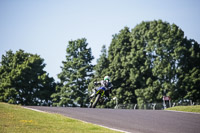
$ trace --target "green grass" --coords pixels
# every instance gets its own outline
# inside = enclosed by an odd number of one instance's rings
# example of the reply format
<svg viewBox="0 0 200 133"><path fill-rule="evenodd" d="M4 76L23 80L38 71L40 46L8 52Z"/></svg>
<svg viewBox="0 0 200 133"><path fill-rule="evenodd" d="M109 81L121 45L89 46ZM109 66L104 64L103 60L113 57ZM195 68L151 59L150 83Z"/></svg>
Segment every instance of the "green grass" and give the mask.
<svg viewBox="0 0 200 133"><path fill-rule="evenodd" d="M200 113L200 105L197 105L193 106L177 106L165 109L168 110L180 111L189 112L193 112Z"/></svg>
<svg viewBox="0 0 200 133"><path fill-rule="evenodd" d="M0 133L106 133L117 133L117 131L115 131L95 125L87 123L77 120L69 118L66 117L58 114L54 114L39 112L33 111L28 109L24 109L23 107L15 105L12 105L4 103L0 103Z"/></svg>

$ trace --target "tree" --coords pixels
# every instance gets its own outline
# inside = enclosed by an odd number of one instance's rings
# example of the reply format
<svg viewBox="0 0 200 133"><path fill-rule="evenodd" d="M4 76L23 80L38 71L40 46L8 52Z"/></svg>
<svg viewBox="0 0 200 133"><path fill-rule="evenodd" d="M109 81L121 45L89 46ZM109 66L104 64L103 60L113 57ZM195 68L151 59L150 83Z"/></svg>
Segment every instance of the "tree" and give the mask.
<svg viewBox="0 0 200 133"><path fill-rule="evenodd" d="M129 61L133 67L130 78L136 86L137 90L135 92L138 98L137 99L139 104L145 103L160 102L162 101L162 96L164 95L172 97L173 100L180 101L180 99L192 99L196 101L199 97L197 96L199 93L198 87L199 83L199 75L197 74L199 71L199 44L195 42L189 41L184 37L184 33L179 27L174 24L171 25L168 23L160 20L158 21L143 22L135 27L131 32L132 48L132 52L129 58Z"/></svg>
<svg viewBox="0 0 200 133"><path fill-rule="evenodd" d="M184 35L183 31L174 24L170 25L169 23L163 22L160 19L159 21L143 22L135 27L132 32L132 40L133 40L132 44L135 49L136 54L135 59L139 61L142 56L143 62L138 64L139 69L139 74L136 80L138 80L138 84L136 94L138 97L138 103L151 102L161 102L164 91L170 93L176 85L176 79L177 61L181 53L175 54L176 49L179 48L181 43L183 39L183 35ZM133 75L137 73L138 72L133 72ZM168 95L167 93L163 95Z"/></svg>
<svg viewBox="0 0 200 133"><path fill-rule="evenodd" d="M66 50L67 55L66 56L66 61L61 62L63 63L62 71L59 75L58 73L58 77L60 80L60 85L56 87L57 92L56 93L52 95L55 105L64 106L76 106L85 107L88 103L89 102L88 97L88 84L92 75L93 67L91 63L92 59L94 58L91 53L91 48L87 48L88 44L85 38L82 39L79 39L74 41L70 41Z"/></svg>
<svg viewBox="0 0 200 133"><path fill-rule="evenodd" d="M126 27L119 32L120 33L114 35L108 52L109 69L106 69L105 73L111 76L113 84L115 88L114 93L118 99L119 104L129 105L130 104L136 103L136 99L137 97L137 102L140 106L145 103L162 102L162 96L170 96L173 101L187 100L191 100L195 102L200 101L200 92L199 88L200 82L200 70L199 66L200 54L200 46L197 42L193 40L189 40L184 36L184 32L175 24L170 24L161 20L156 21L143 22L131 30L131 33L127 27ZM114 106L114 102L110 101L106 106L112 107Z"/></svg>
<svg viewBox="0 0 200 133"><path fill-rule="evenodd" d="M45 66L44 61L45 60L39 57L41 56L30 54L31 53L26 53L22 50L17 51L14 54L11 50L7 52L6 51L6 55L2 55L2 59L0 69L0 101L16 104L29 105L49 105L51 104L51 100L50 96L55 90L55 86L54 79L49 77L47 73L43 70Z"/></svg>
<svg viewBox="0 0 200 133"><path fill-rule="evenodd" d="M182 47L184 47L184 49L182 49L182 55L180 58L179 65L178 65L180 69L179 69L177 85L179 87L175 89L173 94L172 94L175 100L179 101L186 99L184 100L191 100L194 102L200 102L200 88L199 90L200 82L200 61L199 63L200 57L200 44L199 44L194 40L189 40L186 38L185 38L182 43Z"/></svg>
<svg viewBox="0 0 200 133"><path fill-rule="evenodd" d="M119 104L127 104L134 103L136 102L136 98L134 92L134 88L130 88L131 82L129 79L130 75L130 71L131 67L128 62L128 56L130 55L131 51L130 32L128 27L126 27L120 31L119 34L115 34L113 37L111 44L109 48L108 58L110 65L109 63L109 68L107 71L108 75L110 75L114 86L113 94L117 97ZM108 106L112 106L112 108L115 104L115 102L113 101L111 101L107 103Z"/></svg>
<svg viewBox="0 0 200 133"><path fill-rule="evenodd" d="M98 77L100 81L101 78L102 80L105 75L106 77L106 69L108 68L109 62L108 60L106 47L104 44L102 47L101 54L99 59L97 59L97 63L94 68L95 74L94 72L95 77Z"/></svg>

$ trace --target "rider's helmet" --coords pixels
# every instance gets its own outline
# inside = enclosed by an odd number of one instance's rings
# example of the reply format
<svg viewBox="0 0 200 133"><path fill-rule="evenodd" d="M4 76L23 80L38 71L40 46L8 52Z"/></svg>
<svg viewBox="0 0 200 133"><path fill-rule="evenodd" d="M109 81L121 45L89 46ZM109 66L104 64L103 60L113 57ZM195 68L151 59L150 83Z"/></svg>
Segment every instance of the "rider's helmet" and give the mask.
<svg viewBox="0 0 200 133"><path fill-rule="evenodd" d="M105 76L104 79L104 81L110 81L110 77L109 76Z"/></svg>

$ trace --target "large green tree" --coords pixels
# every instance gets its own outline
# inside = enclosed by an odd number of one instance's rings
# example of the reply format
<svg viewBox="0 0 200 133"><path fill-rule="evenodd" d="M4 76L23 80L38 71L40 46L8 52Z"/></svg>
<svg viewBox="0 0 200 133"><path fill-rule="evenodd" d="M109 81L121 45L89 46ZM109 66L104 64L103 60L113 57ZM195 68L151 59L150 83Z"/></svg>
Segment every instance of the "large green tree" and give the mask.
<svg viewBox="0 0 200 133"><path fill-rule="evenodd" d="M137 77L133 77L137 88L136 93L138 97L138 103L151 102L161 102L163 96L165 92L171 92L176 86L177 75L176 73L178 60L181 54L179 51L180 46L183 39L184 35L183 31L174 24L170 25L169 23L163 22L160 19L159 21L143 22L135 27L132 31L132 48L134 49L135 53L131 61L142 61L137 64L131 64L138 67L138 71L133 71L132 74L134 75L138 75Z"/></svg>
<svg viewBox="0 0 200 133"><path fill-rule="evenodd" d="M51 94L55 91L55 86L54 79L49 77L46 71L43 70L45 66L44 61L40 56L28 53L26 53L22 50L17 51L14 54L11 50L7 52L6 51L6 55L2 55L2 58L0 64L0 101L16 104L29 105L49 105L52 103L50 98Z"/></svg>
<svg viewBox="0 0 200 133"><path fill-rule="evenodd" d="M184 32L175 24L170 24L161 20L155 21L142 22L130 31L129 32L129 28L126 27L119 32L120 33L114 35L111 43L109 49L108 53L109 69L106 69L105 73L110 75L115 88L114 93L118 99L118 104L132 104L137 102L138 104L158 102L162 102L162 96L170 96L173 101L190 100L198 102L200 98L200 91L199 87L200 81L200 67L200 46L197 42L193 40L189 40L184 36ZM113 107L114 103L113 101L107 102L107 106Z"/></svg>
<svg viewBox="0 0 200 133"><path fill-rule="evenodd" d="M132 52L129 58L131 63L133 67L130 78L136 86L137 90L135 92L138 97L137 99L139 104L153 102L161 102L163 95L169 96L175 101L179 101L182 99L186 99L190 100L192 97L194 101L196 101L199 93L198 87L199 81L199 75L197 74L199 71L199 44L195 42L188 41L184 36L184 32L180 28L174 24L171 25L168 23L160 20L158 21L143 22L135 27L131 32Z"/></svg>
<svg viewBox="0 0 200 133"><path fill-rule="evenodd" d="M109 65L109 69L107 69L107 73L111 76L112 82L114 85L114 87L113 94L117 97L119 105L120 104L126 104L135 103L136 101L136 97L134 92L134 88L131 87L131 80L129 79L130 75L130 69L131 67L128 61L128 57L131 53L130 31L128 27L123 28L118 34L113 35L113 38L109 48L108 55ZM107 103L109 106L113 106L115 105L115 101L111 101Z"/></svg>
<svg viewBox="0 0 200 133"><path fill-rule="evenodd" d="M60 84L56 87L57 92L56 93L52 95L55 105L62 106L76 106L85 107L88 103L89 102L88 95L88 86L91 76L92 76L93 66L91 62L94 58L91 53L91 48L87 48L88 44L85 38L81 39L78 39L73 41L69 41L69 43L66 51L67 55L66 56L66 61L61 62L63 63L62 71L59 75L58 73L58 77L60 80Z"/></svg>

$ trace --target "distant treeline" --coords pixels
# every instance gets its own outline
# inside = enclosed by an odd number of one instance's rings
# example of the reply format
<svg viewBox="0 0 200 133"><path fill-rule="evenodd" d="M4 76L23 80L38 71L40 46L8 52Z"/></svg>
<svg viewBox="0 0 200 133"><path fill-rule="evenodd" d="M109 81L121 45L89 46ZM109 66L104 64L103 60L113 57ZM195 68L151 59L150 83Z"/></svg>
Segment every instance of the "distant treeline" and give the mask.
<svg viewBox="0 0 200 133"><path fill-rule="evenodd" d="M20 50L14 53L11 50L6 52L6 55L3 55L0 63L0 101L9 102L9 103L27 105L43 105L66 106L76 106L85 107L88 105L90 93L93 87L93 81L100 80L106 75L110 75L114 88L112 96L117 98L119 104L129 104L138 103L136 104L162 102L162 96L169 96L174 102L182 102L185 100L191 100L194 102L200 102L200 44L194 40L189 39L185 36L183 31L176 25L159 20L157 21L150 21L141 23L131 30L127 27L125 27L117 34L113 35L111 43L108 49L103 45L100 56L95 67L90 63L94 58L91 52L91 48L88 48L88 44L85 38L69 41L66 51L66 59L61 67L62 71L58 74L59 82L55 83L54 79L48 76L48 73L44 69L45 66L44 61L39 55L30 54ZM114 100L111 100L101 107L114 107L116 103Z"/></svg>

